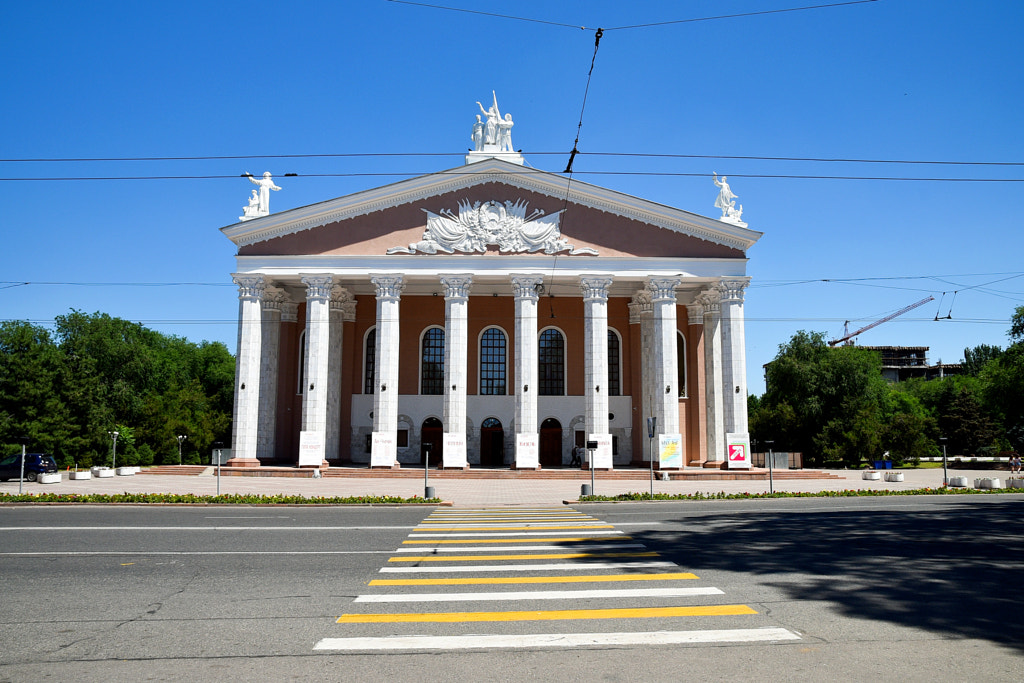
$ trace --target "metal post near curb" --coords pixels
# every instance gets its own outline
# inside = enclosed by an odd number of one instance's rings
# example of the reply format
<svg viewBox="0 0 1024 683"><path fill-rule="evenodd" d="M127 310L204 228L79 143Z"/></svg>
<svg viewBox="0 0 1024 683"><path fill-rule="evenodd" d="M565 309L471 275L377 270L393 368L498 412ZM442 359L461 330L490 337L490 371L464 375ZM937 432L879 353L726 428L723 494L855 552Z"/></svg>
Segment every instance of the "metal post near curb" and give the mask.
<svg viewBox="0 0 1024 683"><path fill-rule="evenodd" d="M113 444L112 449L112 469L116 469L116 446L119 433L118 431L111 431L107 433L111 436Z"/></svg>
<svg viewBox="0 0 1024 683"><path fill-rule="evenodd" d="M429 499L434 497L434 488L429 486L429 460L432 449L432 443L422 443L422 448L424 455L424 499Z"/></svg>
<svg viewBox="0 0 1024 683"><path fill-rule="evenodd" d="M217 453L217 468L216 472L217 488L217 496L220 496L220 485L222 453L223 442L215 442L213 445Z"/></svg>
<svg viewBox="0 0 1024 683"><path fill-rule="evenodd" d="M774 494L773 477L773 455L772 446L775 441L767 440L763 442L769 446L768 466L770 483L770 494Z"/></svg>
<svg viewBox="0 0 1024 683"><path fill-rule="evenodd" d="M27 437L21 437L21 461L20 466L19 489L19 495L23 494L24 472L24 467L26 451Z"/></svg>
<svg viewBox="0 0 1024 683"><path fill-rule="evenodd" d="M656 421L656 417L651 416L647 420L650 451L650 493L652 501L654 497L654 459L655 457L653 440L655 435Z"/></svg>
<svg viewBox="0 0 1024 683"><path fill-rule="evenodd" d="M943 486L948 486L947 463L947 454L946 447L947 437L940 437L940 442L942 443L943 455Z"/></svg>
<svg viewBox="0 0 1024 683"><path fill-rule="evenodd" d="M179 466L182 465L182 447L183 441L187 440L187 435L177 435L176 437L178 445L179 457Z"/></svg>

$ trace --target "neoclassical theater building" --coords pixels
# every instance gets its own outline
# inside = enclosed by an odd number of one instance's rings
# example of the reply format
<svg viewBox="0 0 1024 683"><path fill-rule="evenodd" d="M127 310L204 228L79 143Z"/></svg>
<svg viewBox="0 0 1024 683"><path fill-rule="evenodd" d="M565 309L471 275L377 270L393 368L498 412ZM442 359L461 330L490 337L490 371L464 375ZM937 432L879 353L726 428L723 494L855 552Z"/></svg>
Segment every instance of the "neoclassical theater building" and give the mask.
<svg viewBox="0 0 1024 683"><path fill-rule="evenodd" d="M425 462L451 468L556 468L572 466L575 446L597 445L582 458L596 468L645 465L654 457L656 467L722 466L727 434L747 432L744 324L747 251L761 235L743 224L723 177L719 197L723 218L709 218L527 166L488 128L474 128L475 147L462 166L276 214L268 212L269 173L260 180L241 221L221 230L237 246L238 344L231 465L256 467L262 464L420 466ZM660 434L677 443L682 457L666 457ZM654 418L655 439L649 437L648 418Z"/></svg>

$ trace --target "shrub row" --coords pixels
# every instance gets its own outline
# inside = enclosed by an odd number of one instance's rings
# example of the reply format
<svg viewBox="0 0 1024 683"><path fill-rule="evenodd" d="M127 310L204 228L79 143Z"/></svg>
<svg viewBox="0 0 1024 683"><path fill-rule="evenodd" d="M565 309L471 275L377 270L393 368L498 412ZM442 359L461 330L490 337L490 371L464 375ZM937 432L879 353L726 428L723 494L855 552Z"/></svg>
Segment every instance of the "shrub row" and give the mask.
<svg viewBox="0 0 1024 683"><path fill-rule="evenodd" d="M905 490L873 489L850 489L838 491L803 492L749 493L707 493L699 492L683 494L673 494L657 493L652 497L650 493L631 492L610 496L594 495L580 497L579 502L609 502L655 500L674 501L693 500L697 501L708 500L730 500L776 498L855 497L925 495L968 495L1002 493L1023 493L1024 489L983 490L939 487Z"/></svg>
<svg viewBox="0 0 1024 683"><path fill-rule="evenodd" d="M209 495L154 493L88 494L70 494L41 493L37 494L0 494L0 504L13 503L68 503L91 504L117 503L142 504L208 504L279 505L340 505L441 503L439 498L426 499L415 496L408 498L393 496L307 497L296 495L263 495L249 494Z"/></svg>

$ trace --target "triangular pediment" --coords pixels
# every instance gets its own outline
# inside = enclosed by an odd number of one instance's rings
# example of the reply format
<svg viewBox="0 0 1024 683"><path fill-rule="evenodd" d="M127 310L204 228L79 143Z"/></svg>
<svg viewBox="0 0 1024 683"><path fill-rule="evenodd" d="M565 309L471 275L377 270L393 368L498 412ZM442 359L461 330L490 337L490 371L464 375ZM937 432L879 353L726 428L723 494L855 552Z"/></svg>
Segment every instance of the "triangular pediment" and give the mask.
<svg viewBox="0 0 1024 683"><path fill-rule="evenodd" d="M429 216L443 214L458 218L460 213L487 204L519 210L523 219L540 219L542 227L555 223L563 254L624 256L742 257L762 233L600 187L569 179L565 176L491 159L227 226L221 231L239 247L239 255L360 254L378 256L394 249L406 249L422 242Z"/></svg>

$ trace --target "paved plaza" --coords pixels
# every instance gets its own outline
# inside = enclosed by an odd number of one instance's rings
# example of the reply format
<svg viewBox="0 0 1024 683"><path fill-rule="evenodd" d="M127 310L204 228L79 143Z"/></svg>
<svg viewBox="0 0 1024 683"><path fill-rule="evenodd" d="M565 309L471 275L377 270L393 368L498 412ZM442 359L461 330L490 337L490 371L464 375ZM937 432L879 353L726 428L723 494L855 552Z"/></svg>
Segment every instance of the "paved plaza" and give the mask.
<svg viewBox="0 0 1024 683"><path fill-rule="evenodd" d="M524 478L486 479L473 477L464 479L433 478L430 482L439 498L457 505L547 505L578 499L583 481L577 480L548 480ZM313 497L356 496L360 495L423 496L424 480L413 478L319 478L225 476L220 479L220 492L226 494L280 494ZM65 472L60 484L23 483L26 493L166 493L212 495L218 490L217 478L211 473L195 476L141 474L100 479L69 480ZM870 481L862 479L862 471L830 470L824 472L840 477L825 479L775 480L774 491L807 492L865 489L907 490L942 486L942 469L906 469L903 482ZM766 480L745 481L725 480L674 481L654 481L655 493L768 493L770 483ZM595 484L595 493L602 495L650 491L650 482L642 480L602 480L598 472ZM950 476L966 476L970 482L979 477L999 477L1005 486L1008 472L987 470L950 470ZM0 493L18 493L18 481L0 482Z"/></svg>

